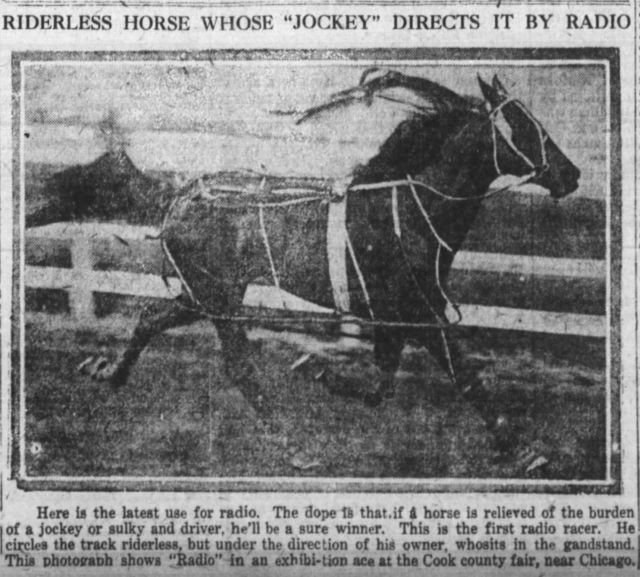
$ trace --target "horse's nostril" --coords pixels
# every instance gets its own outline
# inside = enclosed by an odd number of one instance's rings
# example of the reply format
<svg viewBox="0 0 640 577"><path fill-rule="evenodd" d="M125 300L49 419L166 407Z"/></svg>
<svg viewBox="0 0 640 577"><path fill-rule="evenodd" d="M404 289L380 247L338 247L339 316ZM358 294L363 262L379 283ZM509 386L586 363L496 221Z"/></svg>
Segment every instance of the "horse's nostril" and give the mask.
<svg viewBox="0 0 640 577"><path fill-rule="evenodd" d="M572 166L568 172L567 176L567 180L577 183L581 176L581 172L577 167L573 166Z"/></svg>

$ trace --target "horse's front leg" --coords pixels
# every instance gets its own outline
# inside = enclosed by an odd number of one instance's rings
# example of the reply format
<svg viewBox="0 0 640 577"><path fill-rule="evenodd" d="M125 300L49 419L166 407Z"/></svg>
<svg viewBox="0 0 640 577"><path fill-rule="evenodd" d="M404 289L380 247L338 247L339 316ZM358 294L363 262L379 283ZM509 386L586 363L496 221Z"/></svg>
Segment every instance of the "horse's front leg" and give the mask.
<svg viewBox="0 0 640 577"><path fill-rule="evenodd" d="M404 338L400 330L392 328L380 327L376 327L374 334L374 360L380 372L380 380L374 391L365 393L364 399L365 403L371 406L378 406L383 399L393 396L395 375L400 364L401 356L404 345Z"/></svg>
<svg viewBox="0 0 640 577"><path fill-rule="evenodd" d="M393 387L395 374L399 366L404 341L400 332L377 327L374 332L374 357L376 368L375 375L368 371L363 371L360 363L354 371L347 367L334 369L326 366L320 373L327 388L333 394L362 401L367 405L373 407L378 406L384 399L393 395ZM367 381L367 374L371 378Z"/></svg>
<svg viewBox="0 0 640 577"><path fill-rule="evenodd" d="M427 330L421 339L423 343L447 373L450 379L465 399L469 401L484 421L489 429L493 434L499 448L504 449L513 443L513 431L507 416L498 411L494 400L486 388L480 375L481 367L468 361L464 360L456 343L447 338L446 330L435 328Z"/></svg>
<svg viewBox="0 0 640 577"><path fill-rule="evenodd" d="M174 327L190 324L201 317L198 313L187 307L184 300L180 297L172 301L162 301L145 308L141 314L137 325L125 351L114 362L109 362L106 358L101 356L97 358L91 357L80 365L81 372L88 374L97 380L108 381L114 388L118 388L126 384L131 369L152 337Z"/></svg>
<svg viewBox="0 0 640 577"><path fill-rule="evenodd" d="M255 356L256 351L247 338L245 329L239 324L232 321L215 323L221 346L221 352L225 373L231 385L236 387L241 391L248 402L257 409L262 409L262 395L261 395Z"/></svg>

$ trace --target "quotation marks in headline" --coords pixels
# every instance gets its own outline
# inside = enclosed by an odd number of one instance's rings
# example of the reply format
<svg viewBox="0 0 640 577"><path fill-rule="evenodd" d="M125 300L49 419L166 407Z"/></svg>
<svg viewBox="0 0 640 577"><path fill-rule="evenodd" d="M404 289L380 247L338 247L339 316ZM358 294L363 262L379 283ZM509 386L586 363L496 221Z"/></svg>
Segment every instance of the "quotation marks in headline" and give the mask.
<svg viewBox="0 0 640 577"><path fill-rule="evenodd" d="M551 13L536 13L518 14L503 12L483 16L475 13L397 13L386 15L358 13L306 13L290 13L277 17L272 14L202 15L197 17L184 14L125 14L116 18L108 13L94 14L2 14L0 29L4 31L50 30L57 31L108 31L114 29L135 32L181 32L196 31L214 33L267 32L285 27L287 31L322 32L337 32L385 30L432 33L445 33L449 31L467 31L493 29L503 31L538 30L627 30L633 25L630 14L621 12Z"/></svg>

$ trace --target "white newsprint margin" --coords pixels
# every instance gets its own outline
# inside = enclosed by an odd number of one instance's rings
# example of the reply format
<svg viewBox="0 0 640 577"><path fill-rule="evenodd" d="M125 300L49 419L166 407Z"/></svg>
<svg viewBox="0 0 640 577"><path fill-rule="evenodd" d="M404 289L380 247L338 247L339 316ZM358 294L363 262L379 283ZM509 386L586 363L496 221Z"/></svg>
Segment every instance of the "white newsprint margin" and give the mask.
<svg viewBox="0 0 640 577"><path fill-rule="evenodd" d="M640 570L638 332L638 30L637 0L561 1L286 2L105 0L0 0L0 575L213 574L467 574L635 574ZM441 263L453 231L441 214L460 223L448 196L469 195L485 164L502 183L516 158L532 176L487 197L450 267ZM120 389L108 383L110 364L135 336L141 310L166 310L182 291L181 307L196 307L200 318L151 328L152 338ZM251 283L234 315L248 326L248 347L223 335L241 323L213 310L208 295L233 284L228 271L254 267ZM369 89L389 71L434 82L458 96L427 97L414 90L351 91L354 97L295 124L305 111L339 99L360 82ZM416 126L428 126L415 145L387 159L393 169L368 182L401 182L381 191L348 190L385 143L414 137ZM391 342L378 340L384 330L407 336L392 396L371 407L369 392L390 378L383 365ZM489 410L462 381L457 391L446 374L453 361L449 341L490 393ZM400 312L413 298L430 306L451 299L445 318L463 317L451 327ZM475 156L463 148L475 137L473 120L459 126L450 105L464 101L471 119L485 114ZM554 200L540 182L563 181L572 194ZM408 175L420 153L434 166ZM190 261L171 240L172 229L192 252ZM256 369L258 387L244 386L247 366ZM413 178L431 191L413 202ZM403 277L419 289L398 297ZM581 170L577 188L569 164Z"/></svg>

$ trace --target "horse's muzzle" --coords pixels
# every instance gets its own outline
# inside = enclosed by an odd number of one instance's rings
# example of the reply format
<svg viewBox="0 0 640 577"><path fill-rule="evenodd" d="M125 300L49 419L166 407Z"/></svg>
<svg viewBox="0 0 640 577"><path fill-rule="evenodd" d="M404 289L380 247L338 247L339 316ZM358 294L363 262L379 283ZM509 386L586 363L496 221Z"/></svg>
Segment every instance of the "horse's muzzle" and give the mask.
<svg viewBox="0 0 640 577"><path fill-rule="evenodd" d="M581 173L579 169L572 165L572 166L565 168L561 173L556 186L550 187L551 196L556 199L562 198L572 193L578 189Z"/></svg>

